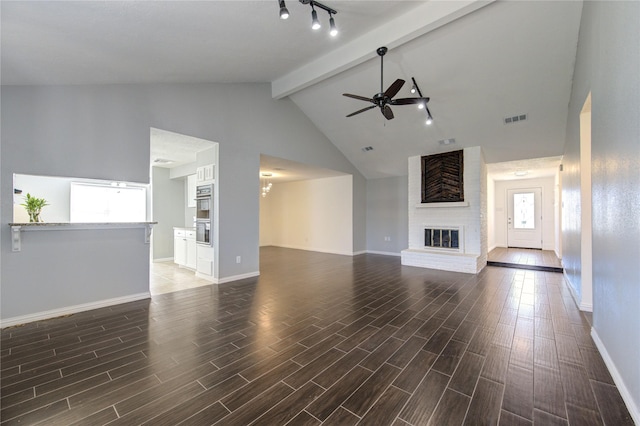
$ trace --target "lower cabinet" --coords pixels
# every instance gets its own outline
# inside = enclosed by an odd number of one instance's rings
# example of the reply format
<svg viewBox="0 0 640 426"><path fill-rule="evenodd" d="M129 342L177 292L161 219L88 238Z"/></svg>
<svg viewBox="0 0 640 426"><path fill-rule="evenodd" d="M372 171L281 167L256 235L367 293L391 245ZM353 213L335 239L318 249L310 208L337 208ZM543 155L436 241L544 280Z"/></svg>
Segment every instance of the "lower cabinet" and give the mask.
<svg viewBox="0 0 640 426"><path fill-rule="evenodd" d="M179 229L174 229L174 262L181 266L196 270L197 254L196 250L195 231L193 230Z"/></svg>
<svg viewBox="0 0 640 426"><path fill-rule="evenodd" d="M200 277L207 279L212 279L214 274L214 256L213 258L214 251L213 247L199 245L197 248L197 272Z"/></svg>

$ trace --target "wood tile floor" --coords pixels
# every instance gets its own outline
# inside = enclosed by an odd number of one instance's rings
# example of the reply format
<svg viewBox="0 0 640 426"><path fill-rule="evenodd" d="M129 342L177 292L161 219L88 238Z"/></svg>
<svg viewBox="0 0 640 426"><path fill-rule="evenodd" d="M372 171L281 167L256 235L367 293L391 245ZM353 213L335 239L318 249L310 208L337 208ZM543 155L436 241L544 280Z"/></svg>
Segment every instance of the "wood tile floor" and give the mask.
<svg viewBox="0 0 640 426"><path fill-rule="evenodd" d="M476 276L401 266L399 258L379 255L341 256L268 247L261 250L261 277L218 286L207 286L154 296L150 299L1 330L1 424L92 425L210 425L320 425L485 425L633 425L622 399L590 337L589 320L577 310L560 274L489 267Z"/></svg>
<svg viewBox="0 0 640 426"><path fill-rule="evenodd" d="M517 248L511 248L497 247L488 254L488 260L490 261L520 265L555 267L561 268L563 266L554 251L548 250L525 249Z"/></svg>

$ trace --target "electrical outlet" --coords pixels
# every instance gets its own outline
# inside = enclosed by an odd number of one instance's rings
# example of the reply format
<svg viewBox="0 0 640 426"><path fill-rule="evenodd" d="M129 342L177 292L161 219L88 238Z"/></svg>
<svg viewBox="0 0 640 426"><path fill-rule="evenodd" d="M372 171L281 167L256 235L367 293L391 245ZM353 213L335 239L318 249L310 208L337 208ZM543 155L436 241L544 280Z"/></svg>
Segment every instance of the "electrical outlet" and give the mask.
<svg viewBox="0 0 640 426"><path fill-rule="evenodd" d="M384 239L384 241L388 241L387 242L391 241L391 237L389 236L385 236Z"/></svg>
<svg viewBox="0 0 640 426"><path fill-rule="evenodd" d="M237 264L241 263L241 256L236 256L236 262Z"/></svg>

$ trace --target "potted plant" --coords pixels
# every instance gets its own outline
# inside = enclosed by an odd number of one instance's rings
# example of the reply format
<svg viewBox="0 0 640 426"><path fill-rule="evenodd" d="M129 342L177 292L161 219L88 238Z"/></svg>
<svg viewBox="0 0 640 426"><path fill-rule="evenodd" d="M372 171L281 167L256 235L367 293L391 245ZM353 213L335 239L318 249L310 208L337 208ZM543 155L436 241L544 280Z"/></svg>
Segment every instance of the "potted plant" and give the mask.
<svg viewBox="0 0 640 426"><path fill-rule="evenodd" d="M25 207L26 210L29 215L30 222L41 222L40 215L41 211L43 207L48 205L47 201L43 198L32 197L28 192L25 198L25 202L21 205Z"/></svg>

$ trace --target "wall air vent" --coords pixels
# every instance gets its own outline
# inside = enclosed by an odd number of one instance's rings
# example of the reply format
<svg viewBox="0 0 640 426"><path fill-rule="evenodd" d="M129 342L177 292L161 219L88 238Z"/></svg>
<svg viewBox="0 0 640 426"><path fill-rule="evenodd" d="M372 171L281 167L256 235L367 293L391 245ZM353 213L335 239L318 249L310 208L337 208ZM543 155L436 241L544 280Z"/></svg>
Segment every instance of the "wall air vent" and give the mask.
<svg viewBox="0 0 640 426"><path fill-rule="evenodd" d="M525 114L520 114L522 115L517 115L510 117L508 117L504 118L504 124L511 124L527 120L527 115Z"/></svg>
<svg viewBox="0 0 640 426"><path fill-rule="evenodd" d="M365 152L373 151L374 148L370 146L367 146L362 148L362 151Z"/></svg>

